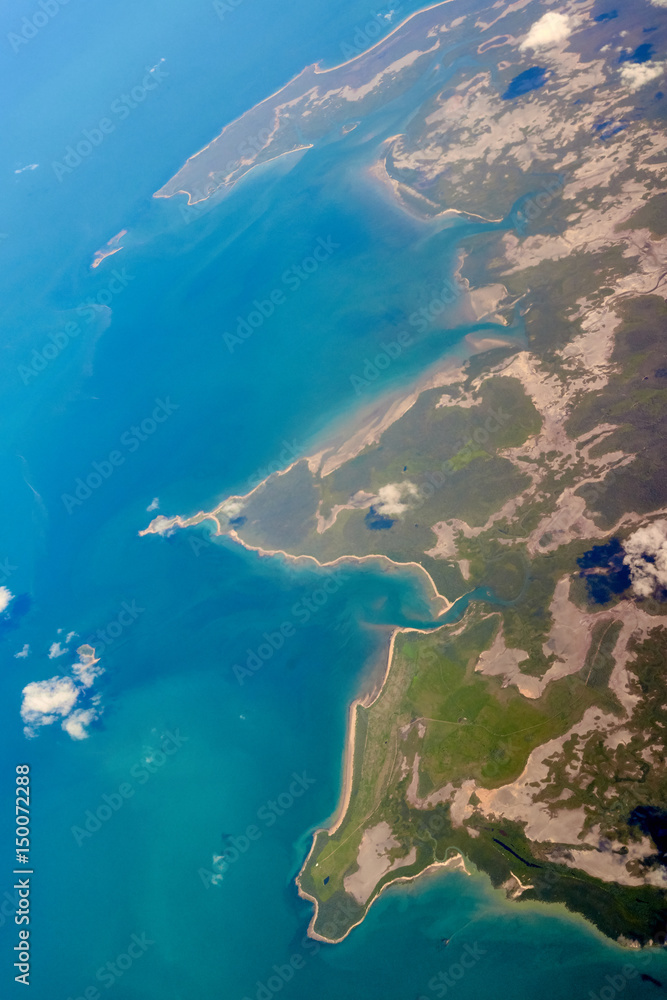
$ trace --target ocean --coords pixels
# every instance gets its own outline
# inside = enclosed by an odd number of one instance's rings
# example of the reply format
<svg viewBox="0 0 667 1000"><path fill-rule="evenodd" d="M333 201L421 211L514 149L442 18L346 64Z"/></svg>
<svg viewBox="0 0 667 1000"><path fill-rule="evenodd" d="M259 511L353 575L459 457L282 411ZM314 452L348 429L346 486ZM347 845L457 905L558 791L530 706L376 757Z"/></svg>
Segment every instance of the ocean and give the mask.
<svg viewBox="0 0 667 1000"><path fill-rule="evenodd" d="M468 327L452 316L419 337L364 393L356 393L351 377L406 325L410 313L455 270L458 239L476 227L424 225L402 212L368 174L384 138L397 132L414 108L447 74L443 69L347 134L253 172L211 211L183 211L183 200L155 201L151 196L187 158L233 119L313 62L339 63L373 14L365 3L175 2L103 5L70 0L24 39L22 21L47 7L21 1L2 11L0 81L12 99L2 110L0 249L1 380L3 515L0 525L2 584L15 596L1 619L0 958L3 996L22 995L14 976L13 804L15 765L31 767L31 994L34 1000L114 995L125 1000L184 1000L357 997L397 1000L443 997L597 996L627 963L667 979L664 956L628 954L558 907L506 903L482 875L437 874L384 892L361 925L340 945L323 947L305 937L311 910L293 885L315 830L335 809L339 794L348 705L385 653L393 626L432 624L433 609L414 575L347 567L325 605L307 613L307 599L330 572L260 557L225 540L212 541L206 526L168 538L140 537L155 497L161 514L192 513L253 484L282 454L307 455L329 432L447 356L459 356ZM79 642L95 644L104 671L87 692L86 707L98 713L85 739L72 739L55 720L26 739L20 714L24 686L70 674ZM224 338L320 241L331 249L326 259L244 343L229 351ZM235 669L287 620L296 632L243 684ZM107 115L116 127L69 173L52 166ZM159 66L160 82L125 119L114 115L114 101ZM121 229L129 230L126 248L91 271L92 255ZM650 985L623 973L623 996L643 996ZM225 867L219 859L230 842L239 856ZM402 3L400 18L418 6Z"/></svg>

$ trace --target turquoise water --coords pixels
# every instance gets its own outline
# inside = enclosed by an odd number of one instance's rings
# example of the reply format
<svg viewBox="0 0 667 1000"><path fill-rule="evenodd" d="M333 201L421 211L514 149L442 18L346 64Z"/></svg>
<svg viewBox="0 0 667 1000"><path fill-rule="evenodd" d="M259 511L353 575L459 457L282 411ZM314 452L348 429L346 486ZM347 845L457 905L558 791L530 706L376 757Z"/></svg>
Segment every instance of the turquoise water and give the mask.
<svg viewBox="0 0 667 1000"><path fill-rule="evenodd" d="M0 561L7 560L12 617L2 622L2 785L0 895L12 888L11 808L15 763L30 761L33 793L32 998L81 997L89 986L132 1000L285 996L411 998L444 995L428 983L451 968L468 944L480 960L447 990L472 997L587 996L625 963L626 955L561 910L506 905L483 878L448 873L387 892L343 945L318 947L304 938L311 908L296 895L293 880L309 848L309 833L333 811L339 795L347 706L383 653L392 625L430 624L433 610L413 576L349 569L327 603L303 622L303 603L322 583L323 573L260 557L225 542L211 543L206 531L139 539L155 495L163 513L189 512L245 487L288 446L294 455L307 453L321 433L457 350L466 331L452 315L416 340L366 394L356 395L349 379L451 275L461 227L440 232L400 213L366 174L380 144L447 75L439 68L343 139L334 137L296 162L283 161L248 177L216 208L186 223L178 205L150 198L188 156L230 121L316 59L332 65L369 15L364 3L271 4L245 0L220 20L209 3L84 4L73 1L0 67L1 83L16 99L3 116L0 300L3 332ZM26 742L19 713L24 685L69 671L71 654L48 660L49 645L74 629L83 640L117 620L125 603L136 615L102 651L104 674L95 684L104 712L85 740L73 741L55 722ZM163 83L71 174L58 181L51 165L161 58L168 74ZM310 252L319 237L338 244L321 268L236 351L227 351L222 336ZM107 312L80 321L81 332L26 384L20 373L87 300L103 294L116 268L127 280ZM293 637L241 686L233 669L286 620L299 622ZM61 497L119 448L124 460L85 501L68 509ZM96 972L127 950L133 935L153 943L110 985ZM11 981L15 927L3 918L0 933L3 996L23 988ZM136 449L125 443L160 398L176 408ZM215 862L228 834L241 846L249 824L261 833L222 874ZM92 254L122 227L130 230L128 248L90 272ZM34 8L24 4L1 15L3 40ZM95 829L88 816L110 801L118 807ZM638 997L646 986L632 979L623 994ZM661 958L646 968L660 979ZM304 794L291 795L297 774ZM30 657L13 657L28 642Z"/></svg>

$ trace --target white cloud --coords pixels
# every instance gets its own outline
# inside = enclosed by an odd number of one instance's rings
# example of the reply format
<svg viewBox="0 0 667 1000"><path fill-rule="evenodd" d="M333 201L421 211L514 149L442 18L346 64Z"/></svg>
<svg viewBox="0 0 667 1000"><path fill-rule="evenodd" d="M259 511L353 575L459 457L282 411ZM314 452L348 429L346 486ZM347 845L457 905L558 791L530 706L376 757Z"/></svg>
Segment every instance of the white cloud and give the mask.
<svg viewBox="0 0 667 1000"><path fill-rule="evenodd" d="M0 589L0 613L5 611L12 599L13 601L14 596L7 587L3 586Z"/></svg>
<svg viewBox="0 0 667 1000"><path fill-rule="evenodd" d="M18 175L27 170L31 171L37 169L39 165L35 163L29 164L22 167L14 170L14 173Z"/></svg>
<svg viewBox="0 0 667 1000"><path fill-rule="evenodd" d="M90 725L99 716L94 708L79 709L71 713L62 723L62 729L68 733L72 739L78 740L82 740L87 738L89 734L86 727Z"/></svg>
<svg viewBox="0 0 667 1000"><path fill-rule="evenodd" d="M551 11L545 14L536 22L532 25L527 35L518 47L523 51L529 48L535 49L554 45L568 37L572 29L572 25L568 16L558 12Z"/></svg>
<svg viewBox="0 0 667 1000"><path fill-rule="evenodd" d="M665 73L665 63L645 62L647 63L627 63L622 66L621 71L621 76L622 82L627 89L631 91L636 91L650 82L659 78Z"/></svg>
<svg viewBox="0 0 667 1000"><path fill-rule="evenodd" d="M644 528L639 529L628 537L624 545L625 553L624 562L630 569L633 589L639 596L650 597L657 591L667 588L667 521L659 520Z"/></svg>
<svg viewBox="0 0 667 1000"><path fill-rule="evenodd" d="M29 655L30 649L29 644L25 644L21 650L14 654L16 658L25 658Z"/></svg>
<svg viewBox="0 0 667 1000"><path fill-rule="evenodd" d="M659 7L667 7L667 0L650 0L650 1L654 6Z"/></svg>
<svg viewBox="0 0 667 1000"><path fill-rule="evenodd" d="M213 885L217 885L221 883L223 879L223 873L228 867L223 855L213 855L213 866L214 872L210 876L210 883Z"/></svg>
<svg viewBox="0 0 667 1000"><path fill-rule="evenodd" d="M379 489L378 494L378 499L373 505L375 512L383 516L400 515L408 509L410 504L404 500L419 497L419 492L416 486L410 482L401 482L403 483L389 484Z"/></svg>
<svg viewBox="0 0 667 1000"><path fill-rule="evenodd" d="M242 500L238 498L230 498L221 505L221 512L225 514L229 518L234 518L238 516L244 508L244 504Z"/></svg>
<svg viewBox="0 0 667 1000"><path fill-rule="evenodd" d="M158 515L151 523L154 532L161 535L171 535L175 530L175 525L176 523L174 518L168 518L163 515Z"/></svg>
<svg viewBox="0 0 667 1000"><path fill-rule="evenodd" d="M27 737L34 737L38 728L60 720L62 728L72 739L79 740L88 737L87 726L100 716L99 704L102 696L98 695L90 699L87 691L104 671L97 665L99 661L92 646L85 644L78 648L79 660L71 666L72 676L56 676L44 681L32 682L24 688L21 715L25 724L24 732ZM87 707L75 708L81 694L85 694Z"/></svg>
<svg viewBox="0 0 667 1000"><path fill-rule="evenodd" d="M103 668L96 666L100 660L95 658L94 650L90 653L84 651L93 647L81 646L78 651L80 660L72 665L72 673L81 684L85 687L90 687L94 682L95 678L103 674L104 672Z"/></svg>
<svg viewBox="0 0 667 1000"><path fill-rule="evenodd" d="M58 657L62 655L66 652L65 648L61 647L60 643L54 641L49 648L48 656L50 660Z"/></svg>
<svg viewBox="0 0 667 1000"><path fill-rule="evenodd" d="M79 694L79 690L70 678L56 676L43 681L29 683L23 690L23 700L21 708L21 717L26 725L24 731L27 736L32 736L38 727L51 724L59 717L64 717L69 714L77 700Z"/></svg>
<svg viewBox="0 0 667 1000"><path fill-rule="evenodd" d="M146 509L149 512L158 509L159 505L159 497L154 497L151 503Z"/></svg>
<svg viewBox="0 0 667 1000"><path fill-rule="evenodd" d="M70 631L67 635L65 642L67 643L71 642L71 640L78 634L74 631Z"/></svg>

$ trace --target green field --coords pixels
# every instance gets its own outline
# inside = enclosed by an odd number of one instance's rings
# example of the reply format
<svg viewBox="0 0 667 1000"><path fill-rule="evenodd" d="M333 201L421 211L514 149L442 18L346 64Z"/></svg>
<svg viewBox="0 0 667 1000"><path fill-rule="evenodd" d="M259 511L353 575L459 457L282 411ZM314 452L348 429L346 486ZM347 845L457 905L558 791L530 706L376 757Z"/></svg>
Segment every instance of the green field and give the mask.
<svg viewBox="0 0 667 1000"><path fill-rule="evenodd" d="M464 826L452 826L448 804L420 810L409 805L406 794L416 753L419 757L419 794L420 798L450 782L455 785L474 777L480 787L494 788L512 781L520 774L533 747L567 732L590 705L599 705L603 711L620 713L620 707L605 685L609 635L595 635L590 657L580 674L552 683L541 698L530 702L512 687L502 688L500 680L475 673L474 666L481 651L490 647L500 617L470 611L463 626L448 626L430 634L406 633L398 636L391 671L381 695L370 708L358 707L352 796L344 820L333 836L321 830L300 881L302 888L317 899L319 908L314 930L325 937L341 937L362 915L383 884L399 875L412 875L459 849L499 885L512 870L541 883L529 896L560 900L585 913L608 933L632 930L640 937L649 936L665 897L654 889L620 890L567 867L545 861L539 846L528 842L519 824L502 821L503 842L540 870L523 864L496 843L498 830L476 811ZM357 856L363 832L385 819L400 844L388 857L403 857L411 845L417 848L416 864L381 877L367 905L358 905L346 891L342 880L357 868ZM554 770L553 797L562 791L567 754L557 775ZM425 725L424 736L419 736L418 723Z"/></svg>

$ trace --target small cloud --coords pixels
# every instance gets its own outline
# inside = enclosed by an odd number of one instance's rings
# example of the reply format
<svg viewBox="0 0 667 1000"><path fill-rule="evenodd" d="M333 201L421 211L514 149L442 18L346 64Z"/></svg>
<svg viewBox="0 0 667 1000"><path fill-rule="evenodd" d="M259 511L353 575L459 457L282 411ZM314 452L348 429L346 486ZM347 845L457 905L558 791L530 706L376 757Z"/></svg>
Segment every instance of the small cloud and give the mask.
<svg viewBox="0 0 667 1000"><path fill-rule="evenodd" d="M236 518L241 513L244 508L244 501L238 498L230 498L223 503L220 508L221 513L231 519Z"/></svg>
<svg viewBox="0 0 667 1000"><path fill-rule="evenodd" d="M33 163L14 170L14 173L17 175L27 170L32 171L38 168L40 164Z"/></svg>
<svg viewBox="0 0 667 1000"><path fill-rule="evenodd" d="M104 673L104 669L95 665L99 663L99 659L95 657L94 651L91 646L83 645L77 651L79 654L79 661L73 664L72 669L72 673L81 684L85 687L91 687L96 678Z"/></svg>
<svg viewBox="0 0 667 1000"><path fill-rule="evenodd" d="M24 688L21 715L25 724L24 732L27 737L35 737L37 729L60 720L62 729L69 734L72 739L81 740L88 736L87 727L100 716L100 694L91 698L88 690L104 671L97 665L99 661L92 646L85 644L76 649L80 659L72 665L72 676L56 676L44 681L32 682ZM74 708L81 698L85 706Z"/></svg>
<svg viewBox="0 0 667 1000"><path fill-rule="evenodd" d="M658 595L667 588L667 521L659 520L644 528L639 529L628 537L623 546L625 551L624 563L629 567L634 591L638 596L647 597Z"/></svg>
<svg viewBox="0 0 667 1000"><path fill-rule="evenodd" d="M30 649L29 644L26 643L21 650L14 654L16 658L25 658L29 655Z"/></svg>
<svg viewBox="0 0 667 1000"><path fill-rule="evenodd" d="M378 499L373 506L376 513L382 516L395 516L403 513L410 507L409 500L418 498L419 494L418 488L412 482L401 482L403 483L389 484L379 489L378 494Z"/></svg>
<svg viewBox="0 0 667 1000"><path fill-rule="evenodd" d="M49 659L53 659L58 657L62 655L66 652L66 649L62 647L59 642L55 642L50 645L48 655Z"/></svg>
<svg viewBox="0 0 667 1000"><path fill-rule="evenodd" d="M71 642L71 640L78 634L74 631L72 631L67 634L65 642L67 643Z"/></svg>
<svg viewBox="0 0 667 1000"><path fill-rule="evenodd" d="M150 512L159 508L159 498L155 497L152 501L150 505L146 508L147 512Z"/></svg>
<svg viewBox="0 0 667 1000"><path fill-rule="evenodd" d="M529 48L534 49L552 46L562 41L568 37L572 29L571 21L567 15L552 11L545 14L536 22L532 25L528 33L519 46L520 50L524 51Z"/></svg>
<svg viewBox="0 0 667 1000"><path fill-rule="evenodd" d="M171 534L175 531L175 518L168 518L163 515L158 515L153 521L151 525L154 532L161 535L167 536Z"/></svg>
<svg viewBox="0 0 667 1000"><path fill-rule="evenodd" d="M667 0L650 0L650 1L654 6L663 8L667 7Z"/></svg>
<svg viewBox="0 0 667 1000"><path fill-rule="evenodd" d="M86 709L79 709L71 713L62 723L62 729L69 734L72 739L77 740L81 740L86 739L89 735L87 727L93 723L98 717L97 711L93 707Z"/></svg>
<svg viewBox="0 0 667 1000"><path fill-rule="evenodd" d="M14 596L7 587L3 586L0 589L0 613L4 612L11 601L13 600Z"/></svg>
<svg viewBox="0 0 667 1000"><path fill-rule="evenodd" d="M46 725L50 725L59 718L64 718L70 713L79 696L79 690L70 678L56 676L43 681L29 683L23 690L23 700L21 708L21 716L25 724L24 732L28 736L33 736L37 728Z"/></svg>
<svg viewBox="0 0 667 1000"><path fill-rule="evenodd" d="M652 81L657 79L662 76L665 70L665 63L646 62L644 63L627 63L622 66L621 71L621 76L622 82L627 89L631 91L636 91Z"/></svg>
<svg viewBox="0 0 667 1000"><path fill-rule="evenodd" d="M213 854L213 865L214 873L211 874L210 881L212 885L219 885L223 880L223 874L228 866L223 855L217 855Z"/></svg>

